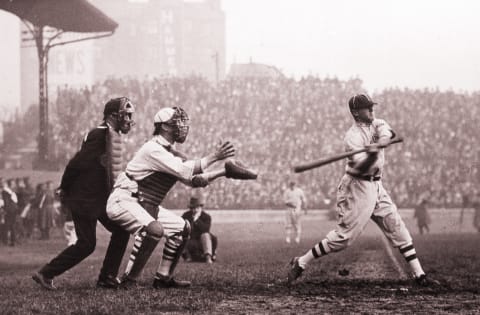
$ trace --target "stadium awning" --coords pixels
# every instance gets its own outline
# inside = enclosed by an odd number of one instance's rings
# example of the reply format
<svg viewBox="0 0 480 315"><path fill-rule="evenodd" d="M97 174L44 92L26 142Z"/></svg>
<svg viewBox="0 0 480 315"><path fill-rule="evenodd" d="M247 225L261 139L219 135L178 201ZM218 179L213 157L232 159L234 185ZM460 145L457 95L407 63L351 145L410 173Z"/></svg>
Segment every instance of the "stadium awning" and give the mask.
<svg viewBox="0 0 480 315"><path fill-rule="evenodd" d="M49 168L53 166L49 151L48 79L48 53L51 48L61 45L100 38L112 35L119 25L86 0L0 0L0 9L16 15L23 21L33 38L21 38L25 42L31 40L35 41L39 62L39 116L38 159L35 163L37 168ZM61 35L67 32L84 33L86 37L69 40L61 40ZM44 29L52 28L52 31L44 33Z"/></svg>
<svg viewBox="0 0 480 315"><path fill-rule="evenodd" d="M118 26L118 24L86 0L0 0L0 9L10 12L16 15L20 18L28 21L34 25L41 26L49 26L65 32L113 32Z"/></svg>

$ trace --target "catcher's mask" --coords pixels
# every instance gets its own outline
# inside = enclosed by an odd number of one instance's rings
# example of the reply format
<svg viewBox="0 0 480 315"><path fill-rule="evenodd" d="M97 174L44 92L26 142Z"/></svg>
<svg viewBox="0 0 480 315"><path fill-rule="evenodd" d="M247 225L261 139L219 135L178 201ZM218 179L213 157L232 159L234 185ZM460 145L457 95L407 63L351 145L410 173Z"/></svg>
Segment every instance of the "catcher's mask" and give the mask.
<svg viewBox="0 0 480 315"><path fill-rule="evenodd" d="M172 116L169 120L164 123L169 126L173 129L174 141L178 143L182 143L185 141L189 131L189 118L187 114L183 108L179 107L173 107L174 112Z"/></svg>
<svg viewBox="0 0 480 315"><path fill-rule="evenodd" d="M121 97L119 98L115 98L108 101L105 106L104 115L106 119L110 115L114 116L115 129L120 131L125 134L130 131L131 127L135 125L133 118L133 114L135 111L134 105L132 103L127 97Z"/></svg>
<svg viewBox="0 0 480 315"><path fill-rule="evenodd" d="M182 143L185 141L189 131L189 118L185 110L180 107L168 107L160 109L155 115L154 118L154 123L155 129L153 134L155 135L160 134L161 130L165 130L163 126L168 126L168 132L171 133L172 140L175 142Z"/></svg>

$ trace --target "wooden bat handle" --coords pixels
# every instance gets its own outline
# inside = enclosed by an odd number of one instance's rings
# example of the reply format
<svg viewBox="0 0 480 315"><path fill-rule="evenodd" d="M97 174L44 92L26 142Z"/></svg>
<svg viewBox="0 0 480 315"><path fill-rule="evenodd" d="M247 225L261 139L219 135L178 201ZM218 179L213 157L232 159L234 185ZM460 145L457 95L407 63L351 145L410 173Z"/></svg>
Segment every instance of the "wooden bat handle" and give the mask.
<svg viewBox="0 0 480 315"><path fill-rule="evenodd" d="M363 148L356 150L347 152L339 154L323 159L322 159L307 163L298 165L293 168L294 172L298 173L315 168L346 158L356 154L368 151L368 148ZM392 144L396 143L403 142L403 137L393 138L389 145Z"/></svg>

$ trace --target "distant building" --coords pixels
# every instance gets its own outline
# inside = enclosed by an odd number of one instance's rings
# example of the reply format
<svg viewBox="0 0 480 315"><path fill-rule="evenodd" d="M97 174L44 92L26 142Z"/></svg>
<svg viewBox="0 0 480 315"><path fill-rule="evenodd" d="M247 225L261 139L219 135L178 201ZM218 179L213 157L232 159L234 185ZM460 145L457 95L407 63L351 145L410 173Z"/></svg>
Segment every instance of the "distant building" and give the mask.
<svg viewBox="0 0 480 315"><path fill-rule="evenodd" d="M0 102L0 108L2 115L0 118L0 122L13 119L15 113L20 107L20 35L20 23L18 18L14 15L5 11L0 10L0 36L1 40L0 59L0 83L1 81L0 93L1 97Z"/></svg>
<svg viewBox="0 0 480 315"><path fill-rule="evenodd" d="M88 86L111 77L128 77L142 79L147 77L201 75L213 81L225 78L225 16L220 5L220 0L187 1L179 0L90 0L93 4L119 24L113 36L55 47L49 52L48 76L50 101L55 97L57 88L66 86L77 88ZM23 108L38 103L38 63L35 47L21 48L21 101ZM77 34L65 34L65 38L85 37Z"/></svg>
<svg viewBox="0 0 480 315"><path fill-rule="evenodd" d="M265 77L276 78L284 76L282 72L277 68L273 66L262 64L250 62L250 63L241 64L237 63L231 65L230 70L228 74L229 77Z"/></svg>

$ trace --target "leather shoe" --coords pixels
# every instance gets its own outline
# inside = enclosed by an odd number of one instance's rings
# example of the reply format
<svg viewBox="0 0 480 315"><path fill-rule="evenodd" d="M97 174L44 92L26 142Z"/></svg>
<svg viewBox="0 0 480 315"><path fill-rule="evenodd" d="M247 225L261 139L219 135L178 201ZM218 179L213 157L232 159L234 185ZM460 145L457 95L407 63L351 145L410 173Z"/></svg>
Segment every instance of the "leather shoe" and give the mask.
<svg viewBox="0 0 480 315"><path fill-rule="evenodd" d="M137 281L128 277L129 276L124 276L123 278L122 276L121 284L120 282L119 288L127 290L132 289L134 289L138 287Z"/></svg>
<svg viewBox="0 0 480 315"><path fill-rule="evenodd" d="M420 286L427 287L440 287L441 285L441 283L439 281L426 276L427 275L423 274L422 275L416 278L415 279L415 283Z"/></svg>
<svg viewBox="0 0 480 315"><path fill-rule="evenodd" d="M290 262L290 268L287 277L287 285L289 286L293 284L302 274L304 270L302 267L301 268L298 261L299 259L299 257L294 257Z"/></svg>
<svg viewBox="0 0 480 315"><path fill-rule="evenodd" d="M177 280L172 277L173 276L167 277L169 276L159 276L157 275L154 280L153 285L154 289L169 288L186 288L191 286L191 282L189 281Z"/></svg>
<svg viewBox="0 0 480 315"><path fill-rule="evenodd" d="M44 288L48 290L52 290L52 291L57 289L53 284L53 278L49 278L45 277L42 273L38 272L36 272L36 273L32 275L32 279Z"/></svg>
<svg viewBox="0 0 480 315"><path fill-rule="evenodd" d="M99 276L99 277L96 284L97 288L114 289L118 289L119 286L121 282L120 281L118 278L111 275L107 275L109 276Z"/></svg>

